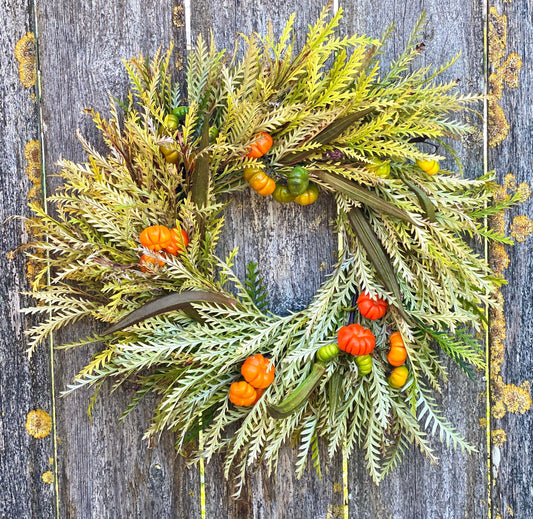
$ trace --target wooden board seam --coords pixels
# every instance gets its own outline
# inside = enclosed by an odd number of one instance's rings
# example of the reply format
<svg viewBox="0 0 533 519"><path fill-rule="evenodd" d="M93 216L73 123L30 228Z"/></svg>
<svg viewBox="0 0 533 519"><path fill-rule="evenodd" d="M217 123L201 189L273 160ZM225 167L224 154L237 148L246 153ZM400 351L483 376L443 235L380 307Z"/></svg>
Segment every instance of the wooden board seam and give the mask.
<svg viewBox="0 0 533 519"><path fill-rule="evenodd" d="M32 0L32 15L34 28L36 52L36 69L37 79L35 87L36 88L37 120L37 127L40 150L41 162L41 170L42 202L44 211L48 214L46 179L46 170L44 156L43 114L42 112L41 95L42 91L41 84L41 74L39 54L39 32L37 12L37 0ZM49 353L50 379L51 403L52 430L53 442L53 465L55 514L56 519L60 519L59 514L59 488L58 465L58 440L56 414L55 374L54 353L54 344L53 335L51 332L48 337ZM46 277L46 285L50 285L51 277L49 266Z"/></svg>

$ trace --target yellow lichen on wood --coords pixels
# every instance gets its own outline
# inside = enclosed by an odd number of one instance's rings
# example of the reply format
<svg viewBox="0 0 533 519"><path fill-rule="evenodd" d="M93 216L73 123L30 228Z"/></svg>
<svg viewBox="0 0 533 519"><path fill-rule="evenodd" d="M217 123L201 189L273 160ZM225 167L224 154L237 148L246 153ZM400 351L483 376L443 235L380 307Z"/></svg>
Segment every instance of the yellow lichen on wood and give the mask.
<svg viewBox="0 0 533 519"><path fill-rule="evenodd" d="M489 13L489 59L492 64L500 62L504 57L507 44L507 19L506 15L500 15L495 7L491 5Z"/></svg>
<svg viewBox="0 0 533 519"><path fill-rule="evenodd" d="M333 492L336 493L342 493L344 489L343 488L343 484L338 482L334 482L333 485Z"/></svg>
<svg viewBox="0 0 533 519"><path fill-rule="evenodd" d="M489 61L493 69L489 77L489 87L488 103L489 121L488 130L489 146L494 147L500 144L507 137L510 127L503 109L499 103L502 97L504 87L515 88L519 85L518 73L522 66L522 61L519 55L512 51L504 61L507 45L507 17L499 14L496 8L492 6L489 12Z"/></svg>
<svg viewBox="0 0 533 519"><path fill-rule="evenodd" d="M498 290L495 295L497 305L490 312L490 327L489 332L490 362L491 414L494 419L502 419L507 412L514 413L525 413L531 406L530 385L528 381L523 382L520 386L505 383L500 373L504 358L506 334L506 319L502 309L504 301L502 292ZM515 175L510 173L505 176L503 185L494 198L498 201L504 201L510 194L519 192L521 202L525 201L530 195L530 186L526 183L517 184ZM489 262L495 274L504 278L504 271L509 267L510 259L503 245L499 244L492 244L489 250ZM523 215L514 219L511 228L511 233L517 241L523 241L526 235L533 233L533 222ZM498 233L505 234L505 219L503 213L490 218L490 226Z"/></svg>
<svg viewBox="0 0 533 519"><path fill-rule="evenodd" d="M490 373L491 377L495 377L500 373L504 358L504 343L506 336L506 324L503 311L499 309L491 310L490 319ZM500 291L497 296L501 296Z"/></svg>
<svg viewBox="0 0 533 519"><path fill-rule="evenodd" d="M528 411L531 407L532 402L530 392L530 381L525 381L519 386L512 384L505 384L500 374L492 378L491 385L493 392L493 397L496 402L493 406L492 415L496 418L503 418L507 412L515 414L523 414Z"/></svg>
<svg viewBox="0 0 533 519"><path fill-rule="evenodd" d="M516 414L523 414L531 408L532 401L530 391L531 391L530 382L526 380L519 386L512 384L505 384L503 390L503 401L506 406L508 412Z"/></svg>
<svg viewBox="0 0 533 519"><path fill-rule="evenodd" d="M500 419L504 417L506 413L506 410L504 405L502 401L497 401L492 405L491 412L492 417L496 419Z"/></svg>
<svg viewBox="0 0 533 519"><path fill-rule="evenodd" d="M19 62L32 60L36 61L36 43L35 36L33 32L28 32L18 41L15 47L15 57Z"/></svg>
<svg viewBox="0 0 533 519"><path fill-rule="evenodd" d="M489 344L490 352L490 372L491 380L500 373L501 367L504 357L504 343L506 336L506 323L503 311L503 296L500 290L497 290L495 296L497 304L491 309L490 314ZM489 262L495 274L500 277L504 277L504 272L507 268L510 261L504 247L500 244L492 244L489 250ZM503 214L498 214L490 217L490 227L500 234L505 234L505 218ZM515 181L514 175L507 175L504 181L504 185L497 192L495 198L499 201L505 200L509 195L507 190ZM499 416L502 410L499 407L496 412ZM494 404L494 387L492 396ZM505 414L505 408L503 408L503 414Z"/></svg>
<svg viewBox="0 0 533 519"><path fill-rule="evenodd" d="M493 71L489 77L489 81L491 86L490 96L500 101L501 99L505 85L510 88L517 88L519 83L519 71L522 66L522 61L519 55L513 52L507 58L502 64L498 66L494 72Z"/></svg>
<svg viewBox="0 0 533 519"><path fill-rule="evenodd" d="M510 194L519 193L519 202L522 203L526 201L530 197L531 193L531 189L529 185L525 182L523 182L518 185L517 186L515 174L509 173L504 178L504 183L503 187L499 196L505 198L509 192Z"/></svg>
<svg viewBox="0 0 533 519"><path fill-rule="evenodd" d="M185 11L183 6L175 6L173 9L173 25L178 28L182 28L185 27Z"/></svg>
<svg viewBox="0 0 533 519"><path fill-rule="evenodd" d="M180 71L184 70L185 64L185 60L183 54L179 53L176 56L175 66L176 70Z"/></svg>
<svg viewBox="0 0 533 519"><path fill-rule="evenodd" d="M492 215L489 219L489 224L492 229L501 234L505 234L505 219L504 215L501 213L496 215Z"/></svg>
<svg viewBox="0 0 533 519"><path fill-rule="evenodd" d="M523 182L521 183L520 183L518 187L517 192L520 196L520 202L524 202L525 201L530 197L531 193L531 189L528 183Z"/></svg>
<svg viewBox="0 0 533 519"><path fill-rule="evenodd" d="M522 61L520 57L516 52L511 52L500 68L503 79L506 85L510 88L517 88L519 83L519 79L518 75L520 70L522 66Z"/></svg>
<svg viewBox="0 0 533 519"><path fill-rule="evenodd" d="M336 505L330 504L326 512L326 519L344 519L345 515L345 510L348 508L344 505Z"/></svg>
<svg viewBox="0 0 533 519"><path fill-rule="evenodd" d="M489 257L490 264L492 269L496 272L502 272L507 269L510 261L510 259L503 245L496 243L491 245L491 249Z"/></svg>
<svg viewBox="0 0 533 519"><path fill-rule="evenodd" d="M24 154L26 159L28 163L26 170L28 173L28 167L35 165L39 167L38 173L40 173L41 156L40 145L39 141L35 140L31 140L26 144ZM39 176L39 182L40 180L40 174Z"/></svg>
<svg viewBox="0 0 533 519"><path fill-rule="evenodd" d="M488 132L489 146L493 147L497 146L503 142L507 136L510 128L504 112L502 108L495 99L489 96L488 105L489 125Z"/></svg>
<svg viewBox="0 0 533 519"><path fill-rule="evenodd" d="M533 233L533 221L524 215L519 215L514 218L511 227L511 234L518 242L522 242L526 241L527 237Z"/></svg>
<svg viewBox="0 0 533 519"><path fill-rule="evenodd" d="M32 140L26 144L24 153L27 163L25 171L29 179L33 183L28 193L28 202L40 204L42 203L42 192L41 169L41 156L40 143L36 140Z"/></svg>
<svg viewBox="0 0 533 519"><path fill-rule="evenodd" d="M46 472L41 475L43 482L47 484L52 484L54 481L54 476L51 470Z"/></svg>
<svg viewBox="0 0 533 519"><path fill-rule="evenodd" d="M517 190L516 183L516 177L513 173L509 173L504 177L503 192L506 196L507 195L507 191L513 192Z"/></svg>
<svg viewBox="0 0 533 519"><path fill-rule="evenodd" d="M27 198L29 204L35 204L41 206L43 198L41 168L41 151L40 142L36 140L32 140L26 144L24 154L27 162L25 170L27 176L32 184L28 192ZM39 287L35 284L37 274L42 267L37 259L28 259L26 265L26 276L34 291ZM31 234L31 221L27 221L27 229ZM38 255L41 253L37 252L34 254Z"/></svg>
<svg viewBox="0 0 533 519"><path fill-rule="evenodd" d="M16 58L19 62L19 77L22 84L27 88L33 87L35 85L37 76L36 61L36 42L34 33L29 32L16 43L14 53Z"/></svg>
<svg viewBox="0 0 533 519"><path fill-rule="evenodd" d="M506 434L506 432L502 429L496 429L491 431L491 437L493 445L500 447L507 441Z"/></svg>
<svg viewBox="0 0 533 519"><path fill-rule="evenodd" d="M52 420L50 415L45 411L41 409L31 410L27 415L26 424L25 426L28 433L32 436L36 438L43 438L49 435L51 431L52 427Z"/></svg>

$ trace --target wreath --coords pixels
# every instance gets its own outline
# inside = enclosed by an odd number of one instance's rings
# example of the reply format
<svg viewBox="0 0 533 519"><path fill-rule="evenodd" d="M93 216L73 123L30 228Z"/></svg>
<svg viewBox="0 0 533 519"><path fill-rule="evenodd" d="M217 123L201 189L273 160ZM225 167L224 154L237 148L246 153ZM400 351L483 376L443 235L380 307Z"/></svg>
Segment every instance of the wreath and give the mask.
<svg viewBox="0 0 533 519"><path fill-rule="evenodd" d="M171 51L160 51L150 60L140 56L124 62L132 87L124 101L112 100L109 120L89 110L109 150L105 157L79 136L89 159L83 164L59 161L64 185L48 201L55 215L34 204L35 217L29 222L34 239L26 253L38 267L32 293L38 304L26 311L44 316L29 332L32 350L53 331L87 316L109 324L104 332L61 347L68 349L103 340L104 346L79 373L66 393L87 385L96 389L88 411L104 382L133 380L139 388L124 416L149 392L158 396L147 438L168 429L177 432L176 448L194 463L225 450L225 477L233 476L239 493L248 466L264 460L269 470L275 469L281 446L291 439L299 444L295 471L301 476L310 452L315 466L320 470L318 438L326 438L330 457L343 447L349 456L356 446L364 449L368 471L377 483L396 466L411 441L432 459L427 431L457 448L474 450L440 412L433 396L447 376L443 351L470 376L485 366L484 350L476 336L485 326L487 308L498 306L495 290L502 282L465 239L510 240L487 227L486 218L516 202L516 198L495 199L498 187L490 173L475 179L463 179L460 161L448 142L474 130L468 125L450 117L481 97L456 93L456 82L438 82L438 75L451 66L412 68L424 20L421 16L404 50L387 71L380 71L380 55L392 28L379 41L365 36L336 36L341 11L332 16L324 9L299 52L294 49L293 14L280 36L243 36L243 57L220 52L200 38L188 57L186 98L172 78ZM245 281L231 271L237 249L221 260L215 251L224 222L223 209L236 191L251 189L280 203L311 204L324 193L332 193L337 205L338 263L306 309L280 317L270 312L258 265L250 263ZM442 167L451 162L458 172Z"/></svg>

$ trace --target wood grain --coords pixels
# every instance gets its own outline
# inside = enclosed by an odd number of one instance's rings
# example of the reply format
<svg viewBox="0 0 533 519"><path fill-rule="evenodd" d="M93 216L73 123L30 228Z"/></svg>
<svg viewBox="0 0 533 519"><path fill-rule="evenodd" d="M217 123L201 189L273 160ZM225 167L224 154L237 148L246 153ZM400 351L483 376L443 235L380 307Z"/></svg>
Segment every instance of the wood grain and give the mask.
<svg viewBox="0 0 533 519"><path fill-rule="evenodd" d="M38 106L32 97L36 92L34 86L23 87L19 77L19 64L14 53L17 42L28 32L35 30L31 2L23 0L0 4L0 42L0 128L0 269L2 276L0 287L0 321L1 325L0 344L0 518L51 518L55 516L55 499L54 486L43 481L40 475L52 469L50 458L54 459L53 434L41 439L32 438L25 429L27 412L37 409L52 413L50 374L47 347L34 355L31 361L27 360L24 328L32 325L32 320L23 318L19 309L28 304L28 298L19 292L29 290L24 257L20 254L9 260L7 254L24 243L28 239L23 219L9 219L15 215L30 216L25 201L32 185L25 173L27 163L24 153L27 143L38 138Z"/></svg>
<svg viewBox="0 0 533 519"><path fill-rule="evenodd" d="M350 516L358 519L375 518L407 519L416 518L454 519L464 517L478 518L487 517L487 501L486 434L478 419L485 417L485 401L480 396L485 389L483 373L478 373L476 383L471 382L453 363L448 363L450 379L443 389L441 408L446 416L479 452L470 456L443 446L437 439L432 445L435 453L440 459L439 466L433 466L413 447L407 452L400 467L377 488L367 475L363 453L356 453L349 462ZM460 91L482 93L484 88L483 51L483 13L481 3L452 1L445 4L419 1L404 3L398 3L390 0L349 2L341 0L340 4L345 10L342 31L366 33L372 36L380 36L388 25L394 22L396 29L383 60L385 70L389 63L402 49L416 21L423 10L427 10L427 24L423 33L424 50L417 62L417 66L446 63L461 51L461 56L455 65L444 74L443 79L458 79ZM481 132L482 124L480 118L469 121L481 129L479 134L464 140L459 148L466 175L473 177L483 174L483 144ZM476 108L483 110L480 103ZM459 143L453 142L456 149Z"/></svg>
<svg viewBox="0 0 533 519"><path fill-rule="evenodd" d="M510 260L508 269L504 273L509 285L502 287L506 328L506 337L503 363L500 370L493 364L491 371L493 375L493 415L491 419L491 427L494 432L492 440L492 516L504 519L533 517L533 416L527 394L519 389L526 381L530 381L533 368L533 285L533 237L516 226L524 216L533 221L533 200L530 196L527 201L509 211L506 218L506 229L509 234L514 231L515 247L505 247ZM489 73L501 73L500 66L505 69L505 82L500 104L509 125L509 132L501 144L489 150L489 168L494 168L500 183L504 184L507 174L513 174L517 185L524 182L531 186L533 120L531 116L531 90L533 86L533 72L530 65L533 44L531 2L526 0L517 0L511 3L503 2L489 2L496 10L495 15L499 17L505 16L507 29L504 38L504 20L497 24L496 34L488 40L491 61ZM493 117L489 122L489 135L494 135L502 130L500 119ZM514 52L524 62L519 70L508 59ZM507 412L503 417L494 407L504 405ZM502 430L506 436L506 441L502 444ZM518 80L515 84L512 80L513 76Z"/></svg>
<svg viewBox="0 0 533 519"><path fill-rule="evenodd" d="M84 107L93 107L105 114L108 110L107 92L120 98L127 90L127 77L120 60L140 53L153 54L162 43L165 47L173 37L176 44L176 60L185 52L184 27L173 24L173 18L180 22L181 3L166 2L148 3L136 1L110 2L103 0L88 3L79 0L71 2L39 2L37 11L41 40L40 49L43 84L43 110L46 170L48 191L52 192L57 185L55 161L62 157L84 161L82 149L75 137L76 128L80 128L84 136L104 151L101 141L89 118L81 113ZM144 402L124 423L119 424L118 419L133 394L133 388L122 387L109 397L110 386L102 388L107 397L96 404L93 425L85 414L91 393L81 391L58 401L57 416L60 440L59 475L60 517L98 519L124 517L148 518L200 517L198 470L186 470L183 460L175 454L172 434L165 435L151 448L142 437L150 422L153 401ZM65 353L58 352L56 356L56 386L58 391L64 390L78 370L86 364L96 347ZM55 336L57 344L91 333L95 330L88 323Z"/></svg>
<svg viewBox="0 0 533 519"><path fill-rule="evenodd" d="M332 198L322 195L318 202L305 208L292 204L283 205L259 196L249 190L236 197L225 214L226 224L221 243L222 255L238 245L239 249L236 265L236 273L242 280L247 262L256 261L261 269L269 295L270 310L282 314L306 307L334 263L337 244L331 224L336 215ZM223 481L221 465L223 457L218 457L206 467L207 518L267 518L296 517L323 518L337 511L343 502L341 461L339 457L329 462L327 470L320 481L313 468L307 469L303 478L298 481L294 475L295 450L288 447L283 451L275 478L269 478L263 467L251 476L239 500L231 500L232 485ZM193 42L199 33L207 37L212 28L217 48L233 48L236 33L266 32L268 23L272 22L275 33L279 34L290 14L296 11L297 44L304 44L308 23L314 23L323 5L321 1L297 1L283 2L254 0L214 2L210 0L199 0L192 3ZM322 461L328 457L323 453Z"/></svg>

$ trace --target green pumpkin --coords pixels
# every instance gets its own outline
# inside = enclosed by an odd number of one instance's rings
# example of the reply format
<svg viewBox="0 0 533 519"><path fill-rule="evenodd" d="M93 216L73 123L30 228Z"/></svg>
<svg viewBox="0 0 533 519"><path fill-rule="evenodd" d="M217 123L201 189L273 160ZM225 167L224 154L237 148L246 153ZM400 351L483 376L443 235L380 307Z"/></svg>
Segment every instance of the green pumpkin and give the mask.
<svg viewBox="0 0 533 519"><path fill-rule="evenodd" d="M165 118L164 122L164 126L169 130L173 131L177 130L177 129L179 125L179 121L178 117L173 114L168 114Z"/></svg>
<svg viewBox="0 0 533 519"><path fill-rule="evenodd" d="M327 362L338 356L340 350L337 344L332 343L328 345L322 346L317 352L316 356L318 361Z"/></svg>
<svg viewBox="0 0 533 519"><path fill-rule="evenodd" d="M164 156L166 161L166 162L174 164L178 162L180 157L180 155L178 151L174 149L162 146L159 146L160 150Z"/></svg>
<svg viewBox="0 0 533 519"><path fill-rule="evenodd" d="M187 106L178 106L172 110L172 114L178 118L182 118L186 116L189 110L189 107Z"/></svg>
<svg viewBox="0 0 533 519"><path fill-rule="evenodd" d="M359 373L360 377L368 374L372 371L372 367L373 363L371 355L360 355L362 356L357 356L355 360L358 366Z"/></svg>
<svg viewBox="0 0 533 519"><path fill-rule="evenodd" d="M373 170L376 175L377 176L383 178L388 178L389 177L391 168L390 169L390 164L386 163L381 163L383 164L376 165L376 166Z"/></svg>
<svg viewBox="0 0 533 519"><path fill-rule="evenodd" d="M288 176L287 182L288 188L291 194L295 196L298 196L305 192L308 187L309 183L309 175L307 170L301 166L297 166L291 170Z"/></svg>
<svg viewBox="0 0 533 519"><path fill-rule="evenodd" d="M291 194L288 187L284 185L277 184L275 190L272 195L275 200L280 203L288 203L294 200L295 196Z"/></svg>

